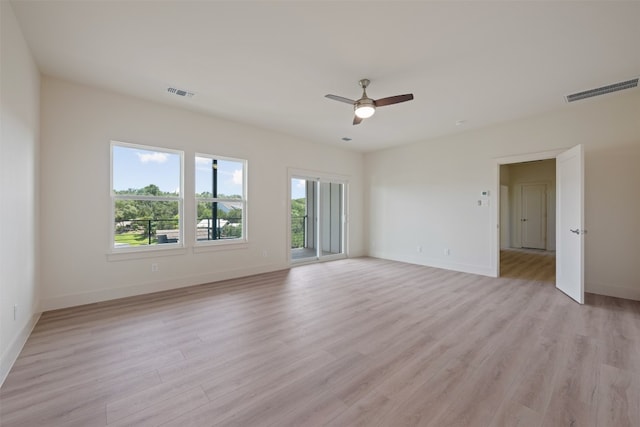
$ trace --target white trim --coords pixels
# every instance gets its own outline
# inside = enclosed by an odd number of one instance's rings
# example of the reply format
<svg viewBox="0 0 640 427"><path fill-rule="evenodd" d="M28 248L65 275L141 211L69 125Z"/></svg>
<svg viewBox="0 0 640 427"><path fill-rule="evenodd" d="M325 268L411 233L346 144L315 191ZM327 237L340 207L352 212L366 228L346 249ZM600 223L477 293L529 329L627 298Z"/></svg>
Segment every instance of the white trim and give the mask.
<svg viewBox="0 0 640 427"><path fill-rule="evenodd" d="M165 256L170 256L185 255L187 252L187 248L182 247L178 244L174 244L168 243L168 244L145 246L146 249L142 250L137 250L130 247L121 249L117 252L107 253L106 256L109 262L125 261L139 259L155 258Z"/></svg>
<svg viewBox="0 0 640 427"><path fill-rule="evenodd" d="M509 156L494 158L498 165L507 164L520 163L540 160L555 159L557 155L567 150L565 149L557 149L553 150L545 151L541 152L531 153Z"/></svg>
<svg viewBox="0 0 640 427"><path fill-rule="evenodd" d="M395 254L382 251L374 251L368 256L375 258L402 262L447 270L479 275L493 277L493 270L491 267L484 265L476 265L460 263L447 262L443 262L442 259L418 257L412 255L399 257Z"/></svg>
<svg viewBox="0 0 640 427"><path fill-rule="evenodd" d="M245 159L233 157L219 155L208 153L198 152L194 152L194 162L196 157L200 157L212 160L222 160L226 161L242 163L246 166L247 160ZM195 167L194 169L194 178L195 176ZM198 163L194 163L195 166Z"/></svg>
<svg viewBox="0 0 640 427"><path fill-rule="evenodd" d="M608 296L632 300L640 301L640 290L636 288L613 286L590 282L586 284L586 292L595 294Z"/></svg>
<svg viewBox="0 0 640 427"><path fill-rule="evenodd" d="M82 305L139 295L170 290L211 283L242 277L288 269L290 267L281 263L272 263L248 268L244 267L224 272L214 272L160 281L149 282L116 288L108 288L82 293L67 294L43 299L41 302L43 311L46 311Z"/></svg>
<svg viewBox="0 0 640 427"><path fill-rule="evenodd" d="M249 245L247 241L242 239L228 239L230 240L225 240L207 241L206 243L197 245L191 248L194 254L221 251L228 251L233 250L248 249Z"/></svg>
<svg viewBox="0 0 640 427"><path fill-rule="evenodd" d="M33 314L29 320L19 332L12 342L1 356L0 359L0 386L2 386L15 362L20 354L39 319L42 314L38 312Z"/></svg>
<svg viewBox="0 0 640 427"><path fill-rule="evenodd" d="M348 183L351 177L350 175L336 174L330 173L311 170L298 169L294 168L288 168L288 173L289 179L298 177L299 178L311 178L328 181L336 183Z"/></svg>

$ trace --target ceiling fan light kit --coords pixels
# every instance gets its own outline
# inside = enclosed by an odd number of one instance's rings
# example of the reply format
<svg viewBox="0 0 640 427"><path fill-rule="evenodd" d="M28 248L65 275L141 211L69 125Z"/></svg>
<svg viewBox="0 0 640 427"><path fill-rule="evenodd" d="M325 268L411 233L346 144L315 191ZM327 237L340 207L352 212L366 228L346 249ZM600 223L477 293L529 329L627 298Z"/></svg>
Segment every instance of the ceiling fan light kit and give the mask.
<svg viewBox="0 0 640 427"><path fill-rule="evenodd" d="M338 101L351 104L354 106L355 117L352 124L356 125L361 123L363 119L369 118L374 115L377 107L395 104L407 101L414 99L413 94L399 95L376 100L372 99L367 96L366 89L371 81L367 79L361 79L359 83L363 90L361 98L355 101L350 99L335 95L328 94L324 97Z"/></svg>
<svg viewBox="0 0 640 427"><path fill-rule="evenodd" d="M356 103L355 108L355 115L362 119L370 118L375 112L375 106L373 100L367 99L368 100L363 100Z"/></svg>

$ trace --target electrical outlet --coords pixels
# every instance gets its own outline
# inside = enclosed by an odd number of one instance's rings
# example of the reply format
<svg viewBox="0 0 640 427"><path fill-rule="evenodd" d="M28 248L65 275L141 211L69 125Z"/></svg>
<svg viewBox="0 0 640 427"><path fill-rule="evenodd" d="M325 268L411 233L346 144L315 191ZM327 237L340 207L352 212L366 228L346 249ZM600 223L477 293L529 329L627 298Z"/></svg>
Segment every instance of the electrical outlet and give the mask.
<svg viewBox="0 0 640 427"><path fill-rule="evenodd" d="M422 246L417 246L417 252L420 252L418 253L422 252L423 249Z"/></svg>
<svg viewBox="0 0 640 427"><path fill-rule="evenodd" d="M158 263L152 263L151 266L151 272L157 272L159 271L159 267Z"/></svg>
<svg viewBox="0 0 640 427"><path fill-rule="evenodd" d="M449 256L450 254L450 250L449 248L445 248L444 251L444 255Z"/></svg>

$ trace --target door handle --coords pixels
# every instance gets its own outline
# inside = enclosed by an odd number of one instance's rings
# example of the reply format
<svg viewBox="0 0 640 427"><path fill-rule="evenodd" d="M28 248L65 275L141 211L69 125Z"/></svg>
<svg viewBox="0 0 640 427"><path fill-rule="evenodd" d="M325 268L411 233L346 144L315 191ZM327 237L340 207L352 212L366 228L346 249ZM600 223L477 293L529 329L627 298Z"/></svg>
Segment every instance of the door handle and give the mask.
<svg viewBox="0 0 640 427"><path fill-rule="evenodd" d="M570 229L571 232L578 235L580 234L580 229Z"/></svg>

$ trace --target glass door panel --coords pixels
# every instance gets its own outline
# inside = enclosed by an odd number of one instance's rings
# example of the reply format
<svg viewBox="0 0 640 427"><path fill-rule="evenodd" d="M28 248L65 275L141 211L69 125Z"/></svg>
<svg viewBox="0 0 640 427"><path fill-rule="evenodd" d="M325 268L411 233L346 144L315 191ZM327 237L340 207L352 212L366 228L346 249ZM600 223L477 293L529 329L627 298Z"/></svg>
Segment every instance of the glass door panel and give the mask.
<svg viewBox="0 0 640 427"><path fill-rule="evenodd" d="M317 203L316 196L317 194L315 181L303 178L292 178L291 183L291 260L294 261L315 259L318 258L316 240L316 209Z"/></svg>
<svg viewBox="0 0 640 427"><path fill-rule="evenodd" d="M342 190L343 184L326 182L320 183L321 205L322 256L337 254L343 253L342 234Z"/></svg>
<svg viewBox="0 0 640 427"><path fill-rule="evenodd" d="M327 182L307 177L292 177L291 182L291 231L290 229L291 239L290 245L292 262L307 262L333 256L344 254L344 226L343 222L344 214L344 183Z"/></svg>

